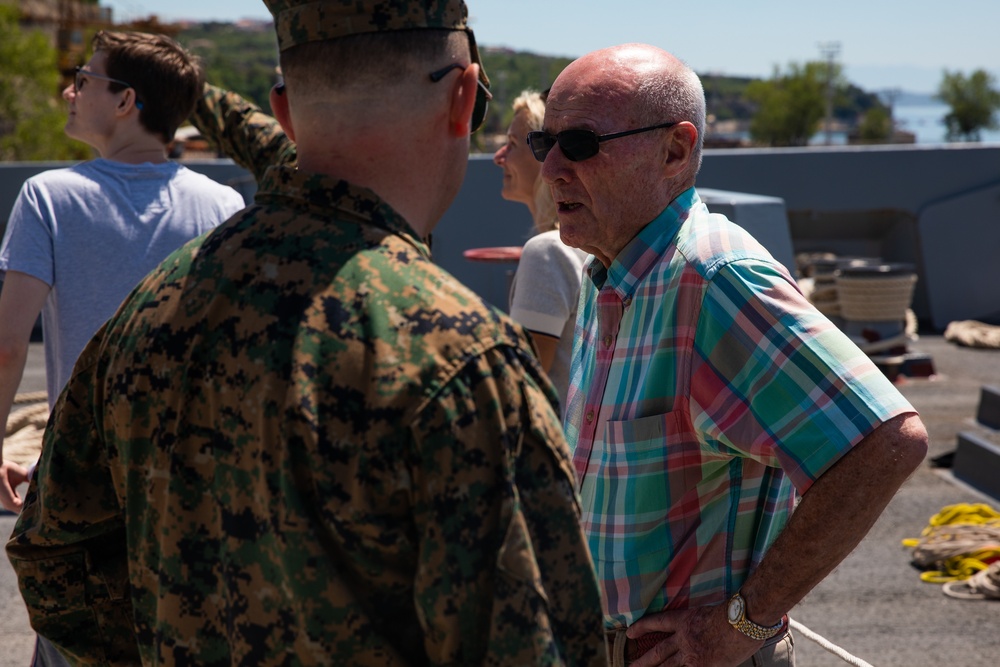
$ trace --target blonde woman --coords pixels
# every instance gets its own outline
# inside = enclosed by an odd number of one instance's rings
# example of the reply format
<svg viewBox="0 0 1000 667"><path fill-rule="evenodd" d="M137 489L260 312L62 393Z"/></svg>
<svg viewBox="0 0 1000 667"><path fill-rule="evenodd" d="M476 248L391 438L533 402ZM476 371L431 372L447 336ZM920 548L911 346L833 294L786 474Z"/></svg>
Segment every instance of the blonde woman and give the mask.
<svg viewBox="0 0 1000 667"><path fill-rule="evenodd" d="M586 253L566 245L560 240L555 206L548 187L540 177L541 164L535 159L526 143L527 132L541 129L545 108L544 96L540 93L528 90L521 93L513 103L514 115L507 134L507 143L494 153L494 161L503 171L502 198L526 204L533 218L535 235L525 243L511 290L509 304L509 315L532 333L541 364L551 378L559 393L561 405L565 405L573 338L582 273Z"/></svg>

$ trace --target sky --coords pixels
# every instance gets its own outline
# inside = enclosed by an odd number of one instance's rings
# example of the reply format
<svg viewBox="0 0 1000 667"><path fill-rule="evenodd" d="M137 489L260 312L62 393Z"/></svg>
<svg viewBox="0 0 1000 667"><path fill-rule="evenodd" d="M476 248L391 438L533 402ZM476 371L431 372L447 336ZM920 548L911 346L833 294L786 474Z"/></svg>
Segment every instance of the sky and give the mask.
<svg viewBox="0 0 1000 667"><path fill-rule="evenodd" d="M786 70L789 64L826 59L825 53L834 50L849 82L871 92L894 90L918 93L935 93L944 71L968 73L985 68L1000 86L1000 0L842 0L818 2L814 0L723 0L683 3L660 0L467 0L478 44L572 58L600 48L628 42L644 42L664 48L679 57L700 74L770 77L776 66ZM257 0L102 0L101 4L112 8L117 21L156 15L163 21L188 19L233 21L242 18L271 18L264 4Z"/></svg>

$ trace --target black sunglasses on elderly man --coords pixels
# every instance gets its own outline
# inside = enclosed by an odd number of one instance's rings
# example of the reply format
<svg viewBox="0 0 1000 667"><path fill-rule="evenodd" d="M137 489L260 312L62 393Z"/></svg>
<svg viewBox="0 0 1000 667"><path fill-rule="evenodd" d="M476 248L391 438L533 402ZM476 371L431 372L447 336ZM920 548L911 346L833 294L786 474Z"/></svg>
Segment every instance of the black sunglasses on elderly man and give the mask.
<svg viewBox="0 0 1000 667"><path fill-rule="evenodd" d="M481 127L485 119L487 113L489 101L493 98L488 88L477 78L477 92L473 111L470 124L472 133ZM431 73L430 78L432 82L438 82L444 78L448 73L455 69L465 70L466 66L454 63L444 68Z"/></svg>
<svg viewBox="0 0 1000 667"><path fill-rule="evenodd" d="M532 131L527 134L527 143L537 161L543 162L551 149L558 144L566 158L572 161L581 161L592 157L600 151L600 142L663 128L673 127L678 122L671 122L627 131L602 135L598 135L594 132L589 130L565 130L554 135L543 131Z"/></svg>

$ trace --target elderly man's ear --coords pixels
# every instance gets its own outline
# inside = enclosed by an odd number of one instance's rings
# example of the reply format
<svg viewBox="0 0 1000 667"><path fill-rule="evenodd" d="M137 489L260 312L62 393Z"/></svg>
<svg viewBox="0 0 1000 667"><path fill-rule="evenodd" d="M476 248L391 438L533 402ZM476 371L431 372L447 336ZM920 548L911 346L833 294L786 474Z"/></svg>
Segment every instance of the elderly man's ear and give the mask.
<svg viewBox="0 0 1000 667"><path fill-rule="evenodd" d="M697 129L690 121L683 121L669 130L669 136L667 140L666 153L664 160L665 176L674 177L685 172L687 168L698 139Z"/></svg>

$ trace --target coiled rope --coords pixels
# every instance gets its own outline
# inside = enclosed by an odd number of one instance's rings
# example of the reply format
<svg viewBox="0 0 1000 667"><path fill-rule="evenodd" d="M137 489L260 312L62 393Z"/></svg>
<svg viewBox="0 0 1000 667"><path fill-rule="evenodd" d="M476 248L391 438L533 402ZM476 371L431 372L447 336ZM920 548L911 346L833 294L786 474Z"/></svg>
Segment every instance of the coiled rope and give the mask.
<svg viewBox="0 0 1000 667"><path fill-rule="evenodd" d="M15 395L14 404L34 403L47 400L47 392L43 390L42 391L30 392Z"/></svg>
<svg viewBox="0 0 1000 667"><path fill-rule="evenodd" d="M42 438L49 414L46 391L17 394L13 405L22 407L11 411L4 429L3 454L4 459L26 466L35 462L40 454Z"/></svg>
<svg viewBox="0 0 1000 667"><path fill-rule="evenodd" d="M932 517L919 538L909 538L902 541L904 546L913 548L913 564L925 570L920 576L923 582L946 584L943 591L948 595L965 599L1000 599L1000 512L983 503L948 505Z"/></svg>

